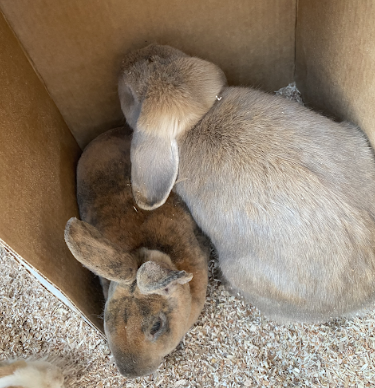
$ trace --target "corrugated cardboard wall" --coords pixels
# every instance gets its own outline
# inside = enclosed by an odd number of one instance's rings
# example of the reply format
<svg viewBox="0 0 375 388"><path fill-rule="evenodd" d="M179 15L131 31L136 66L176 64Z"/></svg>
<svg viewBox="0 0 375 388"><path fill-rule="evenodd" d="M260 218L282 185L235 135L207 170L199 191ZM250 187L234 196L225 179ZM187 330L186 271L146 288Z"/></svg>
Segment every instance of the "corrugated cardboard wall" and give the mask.
<svg viewBox="0 0 375 388"><path fill-rule="evenodd" d="M296 50L296 77L297 85L301 92L306 103L314 108L342 120L349 120L359 125L367 134L375 149L375 0L363 0L359 1L345 0L336 1L328 0L300 0L298 7Z"/></svg>
<svg viewBox="0 0 375 388"><path fill-rule="evenodd" d="M52 100L30 65L15 37L2 16L0 14L0 83L1 87L0 100L0 238L30 264L55 284L89 318L99 327L103 324L98 317L102 310L101 292L97 281L91 273L75 260L66 246L63 238L65 223L70 217L78 215L75 192L75 165L81 151Z"/></svg>
<svg viewBox="0 0 375 388"><path fill-rule="evenodd" d="M117 96L117 75L121 58L129 49L142 47L151 42L169 44L189 53L213 61L224 70L231 85L253 85L272 92L292 82L294 69L296 0L188 0L139 0L135 1L113 0L66 0L62 1L40 0L0 0L0 6L10 24L19 38L69 127L80 145L83 146L101 132L117 125L123 120Z"/></svg>

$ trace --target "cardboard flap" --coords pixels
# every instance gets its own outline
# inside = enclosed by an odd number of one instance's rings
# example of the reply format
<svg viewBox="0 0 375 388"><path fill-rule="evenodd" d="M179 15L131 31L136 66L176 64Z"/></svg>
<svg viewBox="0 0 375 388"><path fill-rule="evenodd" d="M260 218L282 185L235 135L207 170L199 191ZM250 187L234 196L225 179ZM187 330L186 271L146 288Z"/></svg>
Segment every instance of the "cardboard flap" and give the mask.
<svg viewBox="0 0 375 388"><path fill-rule="evenodd" d="M220 66L226 74L230 84L241 85L252 85L272 92L293 81L294 61L296 0L264 0L260 1L238 0L234 1L220 0L212 1L192 0L188 1L176 0L99 1L83 0L78 1L24 0L0 0L0 6L9 23L17 35L65 120L81 147L85 145L100 133L121 123L123 119L117 95L117 77L121 59L128 50L142 47L152 42L172 45L188 53L211 61Z"/></svg>

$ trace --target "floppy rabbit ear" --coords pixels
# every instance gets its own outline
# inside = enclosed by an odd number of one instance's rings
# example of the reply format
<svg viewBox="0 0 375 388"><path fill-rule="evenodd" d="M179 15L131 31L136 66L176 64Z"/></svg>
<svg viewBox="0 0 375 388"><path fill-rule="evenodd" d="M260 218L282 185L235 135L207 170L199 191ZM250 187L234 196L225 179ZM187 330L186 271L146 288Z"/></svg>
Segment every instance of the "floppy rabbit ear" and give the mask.
<svg viewBox="0 0 375 388"><path fill-rule="evenodd" d="M109 280L121 283L131 283L135 278L138 265L136 258L124 251L118 246L107 239L93 226L74 217L67 222L65 229L65 240L68 247L76 259L89 269L96 274Z"/></svg>
<svg viewBox="0 0 375 388"><path fill-rule="evenodd" d="M172 270L161 266L157 263L153 261L147 261L138 269L137 276L137 286L142 294L158 294L166 296L170 293L177 284L184 284L190 281L193 277L193 275L184 271Z"/></svg>
<svg viewBox="0 0 375 388"><path fill-rule="evenodd" d="M147 82L147 92L143 98L135 129L131 150L133 194L138 205L145 210L151 210L160 206L165 202L174 184L178 171L178 154L177 141L178 137L187 130L192 128L209 110L215 102L223 86L226 82L223 72L214 64L197 58L187 57L179 57L168 64L157 67L160 71L155 76L151 74Z"/></svg>
<svg viewBox="0 0 375 388"><path fill-rule="evenodd" d="M164 204L167 199L176 179L178 171L178 151L176 141L163 138L156 137L146 133L137 132L134 133L131 145L131 173L132 189L135 200L139 207L146 210L151 210Z"/></svg>

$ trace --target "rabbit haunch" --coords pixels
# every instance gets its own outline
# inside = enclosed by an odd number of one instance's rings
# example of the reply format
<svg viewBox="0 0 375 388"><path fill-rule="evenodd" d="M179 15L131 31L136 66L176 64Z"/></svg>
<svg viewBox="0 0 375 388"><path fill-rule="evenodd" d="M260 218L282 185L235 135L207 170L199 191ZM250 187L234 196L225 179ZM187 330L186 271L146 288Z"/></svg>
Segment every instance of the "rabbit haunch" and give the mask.
<svg viewBox="0 0 375 388"><path fill-rule="evenodd" d="M173 350L196 320L204 305L207 283L207 271L208 245L180 199L173 192L163 207L152 212L136 208L130 184L130 136L126 134L125 129L116 129L107 132L90 143L81 156L77 170L77 194L81 221L73 218L68 221L65 232L65 239L70 250L79 261L101 277L104 293L107 298L104 315L104 324L106 335L117 365L122 374L129 377L135 377L151 373L158 367L164 357Z"/></svg>
<svg viewBox="0 0 375 388"><path fill-rule="evenodd" d="M134 130L131 150L133 194L139 207L152 210L163 204L174 184L177 192L186 203L199 226L210 237L218 252L221 271L233 289L269 316L282 321L323 321L342 315L347 315L366 307L375 300L375 165L374 154L364 134L355 126L345 123L337 123L293 102L249 88L227 87L222 72L210 63L187 56L179 51L165 46L152 45L132 53L124 59L119 80L119 95L125 117ZM174 92L178 97L173 108L169 102ZM179 119L182 113L195 120L187 122ZM167 124L178 122L178 128Z"/></svg>

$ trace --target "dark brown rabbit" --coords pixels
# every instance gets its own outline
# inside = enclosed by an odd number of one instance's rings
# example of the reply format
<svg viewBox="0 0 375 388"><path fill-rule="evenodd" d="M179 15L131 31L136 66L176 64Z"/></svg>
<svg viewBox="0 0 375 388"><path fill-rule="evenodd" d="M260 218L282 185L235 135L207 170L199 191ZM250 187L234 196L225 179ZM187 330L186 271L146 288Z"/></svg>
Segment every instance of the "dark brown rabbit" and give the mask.
<svg viewBox="0 0 375 388"><path fill-rule="evenodd" d="M337 316L350 314L367 306L375 300L375 155L362 131L349 124L335 122L293 102L249 88L226 87L224 74L215 65L187 55L168 46L151 45L143 49L130 53L123 61L119 84L119 94L124 115L134 131L131 150L133 194L138 205L145 209L155 209L164 202L173 186L188 206L197 223L211 239L218 252L221 271L232 287L269 316L282 321L324 321Z"/></svg>
<svg viewBox="0 0 375 388"><path fill-rule="evenodd" d="M196 320L204 305L207 283L207 259L209 250L190 215L177 195L172 193L162 208L152 211L145 211L137 207L133 199L130 181L130 138L121 127L105 133L90 143L81 156L77 171L78 204L82 221L73 218L68 221L65 233L65 240L75 258L104 279L102 283L107 297L104 318L106 336L120 372L125 376L134 377L152 373L159 365L164 357L173 350ZM108 279L110 284L107 290Z"/></svg>

